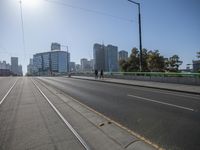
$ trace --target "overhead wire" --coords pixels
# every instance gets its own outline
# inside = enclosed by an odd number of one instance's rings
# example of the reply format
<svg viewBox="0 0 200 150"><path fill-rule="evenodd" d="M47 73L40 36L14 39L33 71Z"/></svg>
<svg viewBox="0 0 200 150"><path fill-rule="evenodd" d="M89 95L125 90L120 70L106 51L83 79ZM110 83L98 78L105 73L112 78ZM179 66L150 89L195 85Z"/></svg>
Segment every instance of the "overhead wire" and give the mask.
<svg viewBox="0 0 200 150"><path fill-rule="evenodd" d="M21 23L22 37L23 48L24 54L24 65L25 63L26 56L26 52L25 39L24 26L23 15L22 4L22 0L19 1L20 7L20 13Z"/></svg>
<svg viewBox="0 0 200 150"><path fill-rule="evenodd" d="M46 2L53 3L55 4L64 6L69 7L74 9L78 9L83 11L97 14L110 17L121 20L129 22L137 22L135 21L134 20L122 17L113 15L105 12L95 10L82 7L80 7L73 5L69 4L65 2L53 0L43 0ZM26 51L25 36L24 26L23 13L22 4L22 0L19 1L20 7L20 11L21 25L22 35L22 39L24 54L24 62L25 64L26 55Z"/></svg>
<svg viewBox="0 0 200 150"><path fill-rule="evenodd" d="M129 19L127 18L114 15L104 12L95 10L82 7L80 7L66 3L66 2L51 0L43 0L47 2L56 4L68 7L75 9L78 9L83 11L97 14L110 17L117 19L122 20L129 22L136 22L135 20Z"/></svg>

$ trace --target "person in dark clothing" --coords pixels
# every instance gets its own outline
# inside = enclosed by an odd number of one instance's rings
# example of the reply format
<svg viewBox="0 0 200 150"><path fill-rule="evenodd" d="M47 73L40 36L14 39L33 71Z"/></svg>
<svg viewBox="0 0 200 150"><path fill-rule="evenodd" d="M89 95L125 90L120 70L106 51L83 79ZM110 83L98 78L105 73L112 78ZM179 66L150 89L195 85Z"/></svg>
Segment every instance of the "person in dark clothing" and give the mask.
<svg viewBox="0 0 200 150"><path fill-rule="evenodd" d="M103 70L101 68L100 75L100 80L102 78L103 79L104 78L103 74Z"/></svg>
<svg viewBox="0 0 200 150"><path fill-rule="evenodd" d="M98 77L98 70L95 70L95 79L99 78Z"/></svg>

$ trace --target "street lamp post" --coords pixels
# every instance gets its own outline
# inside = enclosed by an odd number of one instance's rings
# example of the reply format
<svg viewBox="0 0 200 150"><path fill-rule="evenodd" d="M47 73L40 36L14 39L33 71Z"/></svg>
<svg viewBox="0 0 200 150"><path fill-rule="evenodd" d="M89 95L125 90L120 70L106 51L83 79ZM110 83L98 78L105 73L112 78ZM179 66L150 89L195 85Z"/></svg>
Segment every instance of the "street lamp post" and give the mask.
<svg viewBox="0 0 200 150"><path fill-rule="evenodd" d="M69 58L70 57L69 54L68 45L61 45L61 47L65 47L67 50L67 71L69 74L70 71L70 69L69 66L70 68L69 63L70 63Z"/></svg>
<svg viewBox="0 0 200 150"><path fill-rule="evenodd" d="M130 2L137 5L138 7L138 16L139 30L139 41L140 55L140 59L139 63L140 67L139 65L140 69L140 73L142 70L142 42L141 27L141 18L140 7L140 3L130 0L127 0Z"/></svg>

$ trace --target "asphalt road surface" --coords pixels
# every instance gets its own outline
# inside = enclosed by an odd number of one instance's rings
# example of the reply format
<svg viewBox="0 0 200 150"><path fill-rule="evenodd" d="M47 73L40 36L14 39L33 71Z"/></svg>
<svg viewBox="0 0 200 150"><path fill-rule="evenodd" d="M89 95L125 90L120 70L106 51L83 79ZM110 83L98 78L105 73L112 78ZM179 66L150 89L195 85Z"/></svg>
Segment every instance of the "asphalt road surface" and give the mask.
<svg viewBox="0 0 200 150"><path fill-rule="evenodd" d="M191 94L175 92L164 90L153 89L134 86L128 86L117 84L106 83L91 81L76 79L60 77L42 77L36 79L49 85L61 90L72 97L114 120L119 123L153 142L166 149L175 150L200 150L200 96Z"/></svg>

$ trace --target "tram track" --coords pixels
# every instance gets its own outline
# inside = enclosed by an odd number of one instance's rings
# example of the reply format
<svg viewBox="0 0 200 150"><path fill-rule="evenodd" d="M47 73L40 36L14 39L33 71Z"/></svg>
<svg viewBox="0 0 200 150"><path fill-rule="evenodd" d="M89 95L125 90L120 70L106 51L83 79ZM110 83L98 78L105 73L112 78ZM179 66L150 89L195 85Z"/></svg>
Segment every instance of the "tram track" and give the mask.
<svg viewBox="0 0 200 150"><path fill-rule="evenodd" d="M84 148L86 150L91 150L89 146L85 141L72 126L66 119L62 114L56 107L49 99L37 84L32 78L31 80L37 89L48 103L54 111L60 118L68 128L73 134Z"/></svg>

